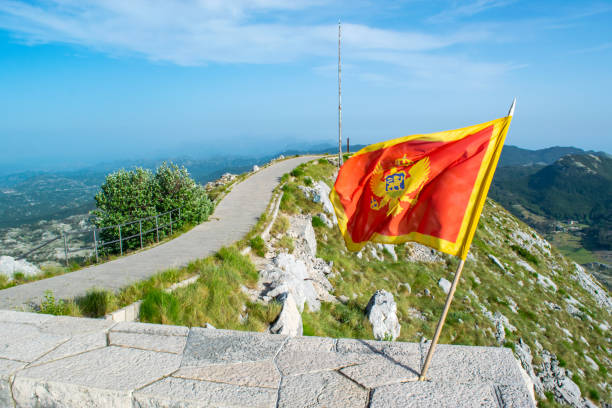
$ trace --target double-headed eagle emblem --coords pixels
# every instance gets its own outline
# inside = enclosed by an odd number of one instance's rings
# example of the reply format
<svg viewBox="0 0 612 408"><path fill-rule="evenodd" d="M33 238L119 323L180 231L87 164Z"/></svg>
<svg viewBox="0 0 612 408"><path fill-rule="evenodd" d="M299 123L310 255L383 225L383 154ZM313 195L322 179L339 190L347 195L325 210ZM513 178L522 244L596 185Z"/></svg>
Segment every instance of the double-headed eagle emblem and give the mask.
<svg viewBox="0 0 612 408"><path fill-rule="evenodd" d="M395 160L395 166L388 169L384 169L380 162L377 164L370 180L370 186L374 196L371 199L370 208L378 211L388 204L387 216L398 216L403 210L412 206L416 203L420 192L429 178L430 170L430 162L428 156L416 162L411 161L405 157ZM409 207L402 207L401 203L409 203Z"/></svg>

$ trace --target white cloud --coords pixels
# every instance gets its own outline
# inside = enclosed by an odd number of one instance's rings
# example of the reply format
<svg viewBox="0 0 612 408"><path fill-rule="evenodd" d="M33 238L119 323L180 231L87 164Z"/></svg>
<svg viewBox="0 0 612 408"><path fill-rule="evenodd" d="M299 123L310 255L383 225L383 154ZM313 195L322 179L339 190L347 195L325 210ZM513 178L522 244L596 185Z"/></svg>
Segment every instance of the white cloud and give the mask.
<svg viewBox="0 0 612 408"><path fill-rule="evenodd" d="M324 0L311 1L253 0L47 0L30 4L20 0L5 0L0 3L0 27L10 31L23 41L31 44L57 42L80 45L113 55L138 55L153 61L189 66L205 65L209 63L245 63L268 64L298 61L310 58L326 61L334 58L336 53L337 24L304 24L304 15L317 12ZM453 46L496 39L487 26L469 27L442 34L383 29L360 24L343 23L343 52L350 56L356 66L362 63L389 64L409 73L411 78L450 80L466 76L480 82L513 68L509 64L480 62L469 58L450 55ZM371 70L358 74L362 79L380 81L387 73L372 74ZM313 65L322 65L320 60ZM494 6L489 4L479 8Z"/></svg>
<svg viewBox="0 0 612 408"><path fill-rule="evenodd" d="M448 22L463 17L469 17L486 11L495 8L503 7L515 2L515 0L478 0L468 3L462 2L457 6L452 8L446 9L439 13L429 18L429 22Z"/></svg>

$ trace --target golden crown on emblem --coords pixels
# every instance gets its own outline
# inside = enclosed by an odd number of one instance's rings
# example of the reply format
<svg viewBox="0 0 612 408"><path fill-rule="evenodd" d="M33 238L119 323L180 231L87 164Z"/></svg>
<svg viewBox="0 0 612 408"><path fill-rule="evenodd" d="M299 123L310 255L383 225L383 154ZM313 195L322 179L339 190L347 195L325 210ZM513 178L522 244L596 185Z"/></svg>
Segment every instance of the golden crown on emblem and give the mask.
<svg viewBox="0 0 612 408"><path fill-rule="evenodd" d="M403 154L405 155L401 158L395 160L396 167L397 166L405 166L409 165L413 163L411 160L406 157L406 154Z"/></svg>

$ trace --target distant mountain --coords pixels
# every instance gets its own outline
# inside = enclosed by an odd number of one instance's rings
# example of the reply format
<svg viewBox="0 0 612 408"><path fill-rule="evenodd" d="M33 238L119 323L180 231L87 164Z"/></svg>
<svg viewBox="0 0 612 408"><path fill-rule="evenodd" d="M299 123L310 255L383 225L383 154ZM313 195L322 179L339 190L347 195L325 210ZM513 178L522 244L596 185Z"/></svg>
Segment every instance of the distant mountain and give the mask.
<svg viewBox="0 0 612 408"><path fill-rule="evenodd" d="M557 220L575 220L590 226L583 243L596 248L612 249L612 157L604 153L588 154L571 154L563 157L548 165L520 166L510 166L498 168L491 191L491 197L510 210L519 205L534 214Z"/></svg>
<svg viewBox="0 0 612 408"><path fill-rule="evenodd" d="M531 150L518 147L516 146L508 145L503 148L501 158L500 156L499 166L512 166L535 165L544 165L551 164L562 157L571 154L583 154L588 152L581 149L573 147L561 147L557 146L536 150Z"/></svg>

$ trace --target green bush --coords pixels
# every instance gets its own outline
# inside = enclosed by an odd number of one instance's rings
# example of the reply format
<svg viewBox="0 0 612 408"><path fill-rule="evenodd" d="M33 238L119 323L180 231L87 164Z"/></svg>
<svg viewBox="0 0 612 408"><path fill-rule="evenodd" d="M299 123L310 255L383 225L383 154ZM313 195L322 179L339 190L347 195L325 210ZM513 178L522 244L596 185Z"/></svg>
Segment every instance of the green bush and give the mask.
<svg viewBox="0 0 612 408"><path fill-rule="evenodd" d="M108 175L95 198L97 208L93 211L95 227L102 228L133 221L176 209L181 208L180 221L173 223L173 230L179 229L186 224L197 224L207 219L211 212L213 206L203 187L195 182L184 167L163 163L154 174L149 170L140 168L128 171L123 169ZM98 236L103 242L114 241L119 238L119 227L102 230ZM121 237L138 236L140 228L139 223L121 226ZM140 247L140 241L137 237L123 242L123 249ZM142 231L155 230L155 218L142 221ZM171 215L167 214L158 218L158 225L169 224ZM152 241L156 239L155 231L144 235L144 241ZM105 247L110 252L119 252L119 244ZM162 237L169 233L169 227L159 229ZM172 215L174 222L179 216L175 211Z"/></svg>
<svg viewBox="0 0 612 408"><path fill-rule="evenodd" d="M290 172L291 176L298 178L304 175L304 171L301 167L297 167Z"/></svg>
<svg viewBox="0 0 612 408"><path fill-rule="evenodd" d="M62 300L56 300L51 290L46 290L44 296L44 298L40 306L40 313L46 314L59 315L68 315L68 309L66 303Z"/></svg>

